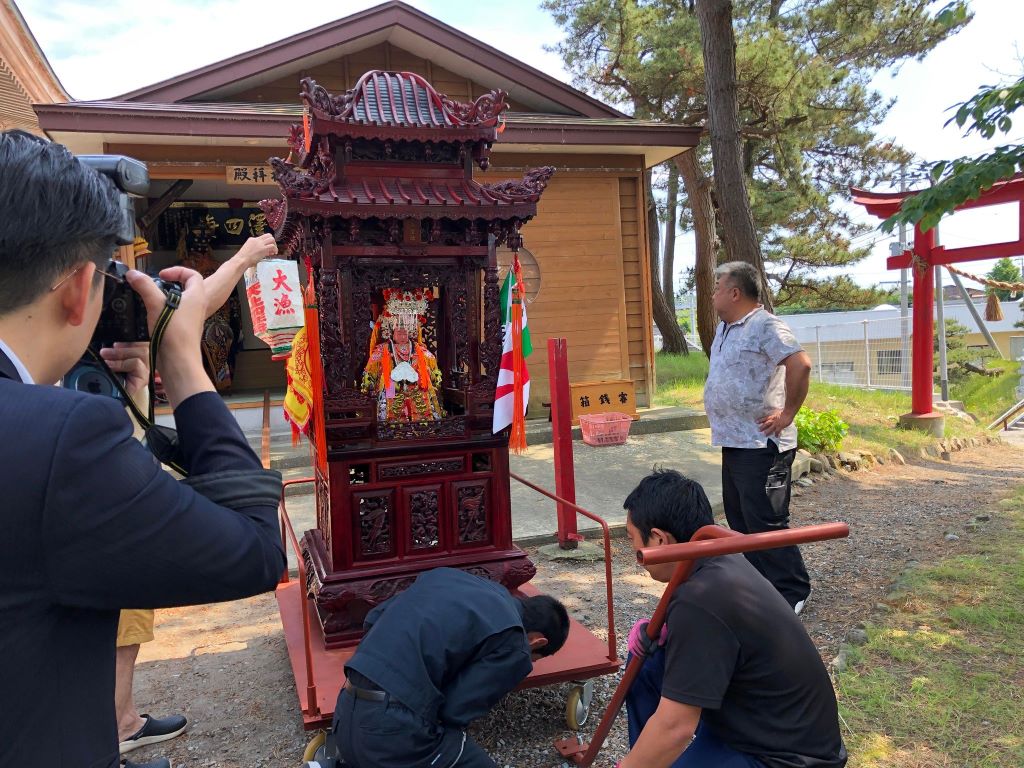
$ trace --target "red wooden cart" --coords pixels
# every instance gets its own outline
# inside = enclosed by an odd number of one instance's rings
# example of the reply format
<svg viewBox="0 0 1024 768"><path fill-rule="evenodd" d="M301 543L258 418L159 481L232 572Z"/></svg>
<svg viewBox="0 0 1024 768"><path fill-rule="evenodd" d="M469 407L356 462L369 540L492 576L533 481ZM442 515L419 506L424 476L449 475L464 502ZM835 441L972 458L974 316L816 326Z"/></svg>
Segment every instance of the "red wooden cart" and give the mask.
<svg viewBox="0 0 1024 768"><path fill-rule="evenodd" d="M312 618L315 608L304 588L307 582L301 547L288 514L283 490L280 511L283 543L297 554L297 578L292 580L286 568L276 593L305 730L318 732L307 745L303 760L312 760L324 740L323 729L330 725L338 695L345 681L344 665L355 651L355 646L327 649L323 635ZM539 487L512 473L511 477L537 492L565 505L600 525L603 538L607 605L607 640L603 641L580 623L570 618L570 632L564 647L559 653L536 662L532 672L518 687L524 689L569 682L575 682L566 699L566 725L577 732L589 715L592 698L591 680L596 677L617 672L623 663L617 656L612 580L610 534L607 523L598 516ZM315 477L286 481L284 491L290 486L315 482ZM538 594L538 590L528 583L515 590L526 595Z"/></svg>

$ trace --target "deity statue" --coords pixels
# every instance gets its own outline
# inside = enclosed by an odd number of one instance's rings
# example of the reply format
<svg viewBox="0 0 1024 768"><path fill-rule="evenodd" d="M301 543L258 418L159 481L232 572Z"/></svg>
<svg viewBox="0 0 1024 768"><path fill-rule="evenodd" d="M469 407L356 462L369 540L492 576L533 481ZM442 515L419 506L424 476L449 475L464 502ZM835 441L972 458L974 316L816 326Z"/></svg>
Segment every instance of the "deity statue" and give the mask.
<svg viewBox="0 0 1024 768"><path fill-rule="evenodd" d="M437 421L446 416L437 393L443 379L435 357L424 344L422 330L425 323L428 303L434 298L431 288L412 290L387 289L383 290L384 308L374 325L370 342L370 355L363 374L361 390L377 397L377 418L382 421L398 422Z"/></svg>

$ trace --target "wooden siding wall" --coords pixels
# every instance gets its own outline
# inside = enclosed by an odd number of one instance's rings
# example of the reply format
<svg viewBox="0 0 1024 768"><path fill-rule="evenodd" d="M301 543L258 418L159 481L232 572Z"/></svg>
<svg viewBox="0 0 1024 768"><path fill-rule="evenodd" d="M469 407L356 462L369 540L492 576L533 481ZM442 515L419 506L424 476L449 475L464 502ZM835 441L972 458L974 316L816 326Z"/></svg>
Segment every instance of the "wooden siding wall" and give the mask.
<svg viewBox="0 0 1024 768"><path fill-rule="evenodd" d="M547 361L547 340L552 337L565 337L568 343L570 378L574 382L629 378L635 382L638 405L648 405L650 393L648 366L644 350L650 335L650 312L643 296L642 260L637 219L639 179L606 174L558 172L543 195L536 217L523 228L524 244L535 255L541 270L541 290L527 311L535 351L529 360L532 411L535 416L547 415L538 405L549 400L549 377ZM484 177L489 181L502 178L494 173Z"/></svg>
<svg viewBox="0 0 1024 768"><path fill-rule="evenodd" d="M378 69L413 72L426 78L437 91L459 101L472 101L490 89L388 43L382 43L337 59L232 95L221 100L231 102L253 103L292 104L298 101L299 81L302 77L310 77L333 94L350 89L365 72ZM512 111L523 111L520 106L510 101Z"/></svg>

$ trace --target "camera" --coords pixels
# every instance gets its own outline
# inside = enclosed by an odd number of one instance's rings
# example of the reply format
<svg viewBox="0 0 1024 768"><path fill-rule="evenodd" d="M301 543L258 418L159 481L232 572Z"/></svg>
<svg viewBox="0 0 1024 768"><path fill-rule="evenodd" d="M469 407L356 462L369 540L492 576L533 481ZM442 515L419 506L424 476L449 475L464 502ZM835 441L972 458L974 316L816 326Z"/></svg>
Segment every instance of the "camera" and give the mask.
<svg viewBox="0 0 1024 768"><path fill-rule="evenodd" d="M149 341L146 308L141 298L124 279L129 267L112 258L104 268L114 284L104 286L103 305L98 323L85 356L64 376L63 385L68 388L122 399L118 386L111 379L107 367L97 360L99 350L116 342ZM80 155L77 159L110 179L118 191L121 222L115 241L120 245L134 244L136 231L135 212L132 197L145 195L149 189L149 173L144 163L129 157L116 155ZM166 293L170 288L179 286L154 277L155 283Z"/></svg>
<svg viewBox="0 0 1024 768"><path fill-rule="evenodd" d="M78 155L77 160L97 171L112 181L119 193L119 205L121 213L121 223L117 237L117 245L132 245L136 234L135 211L131 196L144 196L149 192L150 181L147 166L142 162L130 157L118 155Z"/></svg>
<svg viewBox="0 0 1024 768"><path fill-rule="evenodd" d="M130 267L112 258L105 269L106 273L119 279L104 287L103 306L91 343L96 349L116 342L126 342L149 341L146 308L140 296L131 287L124 278ZM151 275L154 283L166 293L173 288L181 289L178 284L164 281L158 277Z"/></svg>

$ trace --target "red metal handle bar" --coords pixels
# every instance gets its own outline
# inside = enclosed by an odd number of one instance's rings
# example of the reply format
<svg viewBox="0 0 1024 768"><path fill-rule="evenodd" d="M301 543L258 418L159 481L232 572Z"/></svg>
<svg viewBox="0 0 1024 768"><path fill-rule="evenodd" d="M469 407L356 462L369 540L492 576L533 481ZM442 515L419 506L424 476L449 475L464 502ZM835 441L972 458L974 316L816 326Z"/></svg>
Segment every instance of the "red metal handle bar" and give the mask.
<svg viewBox="0 0 1024 768"><path fill-rule="evenodd" d="M610 543L610 531L606 522L598 516L586 510L572 502L566 500L528 481L514 473L510 473L510 477L537 492L598 523L602 529L605 559L606 593L608 616L608 655L609 661L617 661L617 646L614 619L614 609L611 548Z"/></svg>
<svg viewBox="0 0 1024 768"><path fill-rule="evenodd" d="M637 552L637 561L643 565L653 565L794 545L816 541L841 538L849 536L849 526L843 522L823 524L743 535L716 525L703 527L696 532L694 539L689 542L644 548Z"/></svg>
<svg viewBox="0 0 1024 768"><path fill-rule="evenodd" d="M290 485L297 485L303 482L313 482L317 479L314 477L300 477L293 480L285 480L281 485L281 498L283 504L285 497L285 489ZM281 545L286 551L288 548L288 539L285 534L285 524L283 519L281 522ZM281 574L281 580L280 584L287 584L290 580L288 569L288 564L286 561L285 566L285 572ZM296 558L301 559L300 553L296 552Z"/></svg>
<svg viewBox="0 0 1024 768"><path fill-rule="evenodd" d="M287 481L283 484L279 509L282 525L296 553L298 576L301 591L300 598L304 640L306 676L306 711L313 716L319 715L316 686L314 682L308 602L305 592L307 586L306 571L298 539L286 510L285 496L284 489L290 485L302 483L314 482L315 478L304 478L295 480ZM284 572L287 574L287 564Z"/></svg>
<svg viewBox="0 0 1024 768"><path fill-rule="evenodd" d="M660 634L670 600L676 589L689 578L696 559L724 554L772 548L848 536L850 527L844 523L832 523L785 530L751 534L743 534L715 525L703 526L693 536L690 542L642 549L637 554L645 565L670 562L677 562L673 575L663 593L647 627L648 637L653 640ZM562 740L556 743L559 753L585 768L593 764L606 738L643 663L642 657L632 657L589 745L578 745L574 740ZM667 554L663 555L658 550L667 550Z"/></svg>

